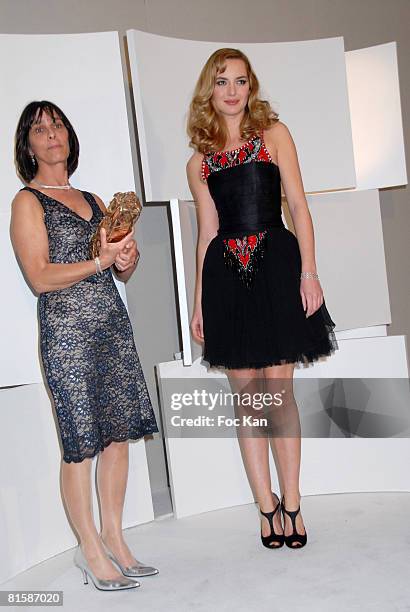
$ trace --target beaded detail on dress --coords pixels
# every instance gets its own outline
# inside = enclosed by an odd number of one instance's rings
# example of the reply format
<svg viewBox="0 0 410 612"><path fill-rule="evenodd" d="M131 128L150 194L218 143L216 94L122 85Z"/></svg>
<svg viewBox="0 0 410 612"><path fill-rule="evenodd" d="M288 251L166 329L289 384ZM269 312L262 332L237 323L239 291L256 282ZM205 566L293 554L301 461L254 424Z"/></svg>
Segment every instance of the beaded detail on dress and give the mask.
<svg viewBox="0 0 410 612"><path fill-rule="evenodd" d="M273 163L269 152L261 135L256 134L239 148L229 151L212 152L204 155L202 162L202 168L201 177L204 182L208 179L209 175L213 172L225 169L237 165L254 161L268 162Z"/></svg>
<svg viewBox="0 0 410 612"><path fill-rule="evenodd" d="M224 256L226 264L231 267L249 289L251 287L254 277L264 253L264 242L268 231L265 230L256 234L246 235L241 238L240 237L227 239L223 239L224 249Z"/></svg>

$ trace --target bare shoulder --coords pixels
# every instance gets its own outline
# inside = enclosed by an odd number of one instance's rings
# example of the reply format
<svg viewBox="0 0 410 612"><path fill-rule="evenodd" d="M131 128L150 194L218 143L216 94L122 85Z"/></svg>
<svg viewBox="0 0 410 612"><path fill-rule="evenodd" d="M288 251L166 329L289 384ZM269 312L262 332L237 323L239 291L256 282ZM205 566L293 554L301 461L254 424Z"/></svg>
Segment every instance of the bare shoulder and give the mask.
<svg viewBox="0 0 410 612"><path fill-rule="evenodd" d="M289 129L286 124L281 121L277 121L268 129L264 131L264 137L267 142L272 145L278 150L280 144L289 143L292 139Z"/></svg>
<svg viewBox="0 0 410 612"><path fill-rule="evenodd" d="M93 196L101 210L104 214L106 213L107 209L104 203L100 197L94 193L90 194Z"/></svg>
<svg viewBox="0 0 410 612"><path fill-rule="evenodd" d="M203 158L203 154L199 153L201 152L195 151L188 161L186 167L187 172L188 176L194 176L200 174Z"/></svg>
<svg viewBox="0 0 410 612"><path fill-rule="evenodd" d="M12 201L12 210L13 214L24 213L24 214L31 213L34 215L43 215L43 209L41 204L36 196L31 192L27 190L20 190L14 197Z"/></svg>
<svg viewBox="0 0 410 612"><path fill-rule="evenodd" d="M204 157L202 153L196 151L191 157L188 162L186 167L188 183L192 194L195 200L199 198L204 196L209 195L208 189L206 183L203 179L202 174L202 165Z"/></svg>
<svg viewBox="0 0 410 612"><path fill-rule="evenodd" d="M47 241L47 236L44 217L44 208L35 194L27 190L21 190L14 196L11 206L10 237L13 245L18 255L23 250L28 248L32 256L34 247L40 240Z"/></svg>

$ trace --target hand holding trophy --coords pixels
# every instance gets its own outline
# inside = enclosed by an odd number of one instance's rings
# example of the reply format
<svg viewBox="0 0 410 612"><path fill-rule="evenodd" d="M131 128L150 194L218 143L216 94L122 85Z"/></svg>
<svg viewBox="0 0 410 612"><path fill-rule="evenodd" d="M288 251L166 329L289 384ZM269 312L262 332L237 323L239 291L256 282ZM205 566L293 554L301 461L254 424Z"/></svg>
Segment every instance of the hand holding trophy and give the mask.
<svg viewBox="0 0 410 612"><path fill-rule="evenodd" d="M90 254L93 259L98 256L101 246L101 228L105 229L107 243L118 242L131 232L140 215L142 207L140 202L134 191L128 192L119 192L115 193L107 209L107 211L91 239L90 246Z"/></svg>

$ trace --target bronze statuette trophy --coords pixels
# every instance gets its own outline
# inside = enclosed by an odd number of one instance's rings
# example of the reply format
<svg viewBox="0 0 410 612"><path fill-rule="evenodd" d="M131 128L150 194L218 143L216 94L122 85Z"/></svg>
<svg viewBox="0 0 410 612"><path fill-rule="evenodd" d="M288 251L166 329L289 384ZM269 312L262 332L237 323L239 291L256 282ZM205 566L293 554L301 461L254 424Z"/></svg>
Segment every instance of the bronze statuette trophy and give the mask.
<svg viewBox="0 0 410 612"><path fill-rule="evenodd" d="M106 237L107 243L118 242L132 231L133 226L138 219L140 215L142 207L140 202L134 191L128 192L119 192L115 193L108 207L105 215L100 222L98 227L91 239L90 246L90 254L93 259L98 256L101 244L100 233L101 228L106 229Z"/></svg>

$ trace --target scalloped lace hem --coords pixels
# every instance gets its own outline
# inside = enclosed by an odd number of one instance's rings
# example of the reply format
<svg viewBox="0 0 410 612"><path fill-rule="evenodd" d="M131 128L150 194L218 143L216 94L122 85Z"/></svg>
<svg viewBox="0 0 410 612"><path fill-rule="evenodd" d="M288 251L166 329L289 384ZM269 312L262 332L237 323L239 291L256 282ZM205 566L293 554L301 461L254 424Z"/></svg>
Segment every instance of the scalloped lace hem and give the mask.
<svg viewBox="0 0 410 612"><path fill-rule="evenodd" d="M111 437L103 442L101 447L100 445L96 450L95 448L81 455L68 455L64 454L63 459L64 462L69 463L73 462L75 463L79 463L88 458L93 458L105 449L112 442L122 442L130 440L137 440L142 438L147 435L158 433L159 430L156 428L151 429L153 430L148 430L141 434L131 434L125 437Z"/></svg>

